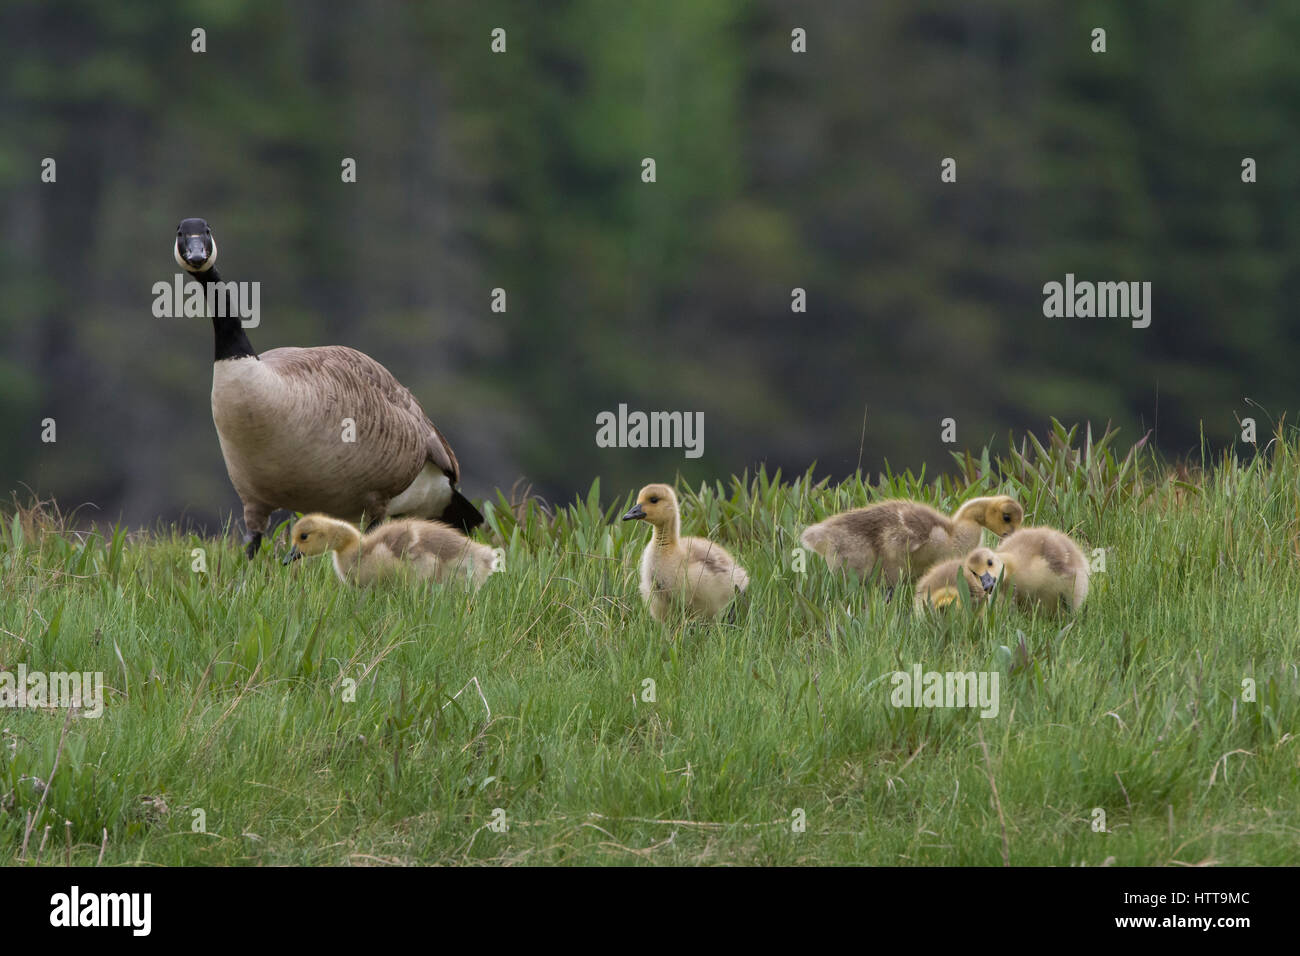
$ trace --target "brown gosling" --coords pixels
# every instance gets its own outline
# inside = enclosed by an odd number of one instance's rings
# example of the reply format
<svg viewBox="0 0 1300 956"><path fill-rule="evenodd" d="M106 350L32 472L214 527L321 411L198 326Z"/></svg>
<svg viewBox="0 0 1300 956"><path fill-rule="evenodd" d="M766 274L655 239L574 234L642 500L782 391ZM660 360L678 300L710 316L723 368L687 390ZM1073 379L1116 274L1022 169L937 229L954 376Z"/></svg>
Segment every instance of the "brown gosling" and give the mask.
<svg viewBox="0 0 1300 956"><path fill-rule="evenodd" d="M1074 541L1062 532L1046 527L1033 527L1019 530L1002 541L997 551L1006 567L1007 579L1013 586L1017 600L1023 603L1041 603L1053 609L1063 605L1076 612L1084 602L1089 590L1089 566L1081 550Z"/></svg>
<svg viewBox="0 0 1300 956"><path fill-rule="evenodd" d="M963 586L969 599L967 604L978 611L983 608L1003 572L1003 562L995 551L982 547L974 550L964 558L947 560L932 567L918 582L913 603L918 614L929 608L941 610L951 605L961 603L959 588Z"/></svg>
<svg viewBox="0 0 1300 956"><path fill-rule="evenodd" d="M342 582L363 587L387 579L469 580L476 591L494 570L495 556L491 548L471 540L454 528L439 522L416 519L395 520L381 525L364 535L352 524L320 514L310 514L300 519L292 529L293 548L285 559L286 564L300 556L312 556L331 551L335 572Z"/></svg>
<svg viewBox="0 0 1300 956"><path fill-rule="evenodd" d="M640 490L635 506L623 516L623 520L645 520L655 528L652 539L645 549L640 565L640 592L654 620L663 621L684 611L689 617L713 619L748 585L748 574L723 547L704 538L681 536L679 507L673 488L663 484L650 484Z"/></svg>
<svg viewBox="0 0 1300 956"><path fill-rule="evenodd" d="M979 545L982 527L1002 538L1020 528L1025 514L1021 505L1009 496L979 497L965 502L951 518L921 503L908 500L890 500L839 514L806 528L801 537L802 543L823 556L832 571L845 566L864 579L877 570L882 582L891 588L902 578L920 574L942 560L964 556Z"/></svg>

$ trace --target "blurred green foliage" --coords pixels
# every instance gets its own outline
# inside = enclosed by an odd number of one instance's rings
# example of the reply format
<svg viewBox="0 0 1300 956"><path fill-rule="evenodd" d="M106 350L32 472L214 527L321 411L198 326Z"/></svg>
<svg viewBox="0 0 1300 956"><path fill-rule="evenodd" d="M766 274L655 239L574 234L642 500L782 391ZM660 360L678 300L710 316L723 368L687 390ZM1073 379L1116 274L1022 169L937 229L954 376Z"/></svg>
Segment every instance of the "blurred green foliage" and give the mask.
<svg viewBox="0 0 1300 956"><path fill-rule="evenodd" d="M956 418L959 448L980 447L994 434L1062 421L1114 422L1131 441L1154 425L1153 445L1171 455L1235 439L1251 398L1276 417L1297 404L1287 345L1296 338L1297 191L1300 9L1275 4L1033 3L1026 0L784 4L771 0L315 5L239 0L182 5L15 0L0 8L0 287L0 488L24 485L134 524L184 517L212 526L235 505L208 413L209 331L192 320L152 318L150 285L175 273L167 247L179 218L202 215L215 228L225 277L262 282L263 324L250 333L257 348L340 343L370 352L413 389L460 454L468 493L484 498L522 478L564 501L599 477L615 498L650 480L724 478L757 464L834 474L951 465L939 420ZM1115 319L1044 319L1041 287L1070 272L1082 279L1152 281L1153 325L1141 331ZM705 412L705 455L595 447L595 415L618 407ZM1259 161L1259 183L1241 183L1242 157ZM358 183L340 183L342 157L358 160ZM957 159L958 183L940 183L939 161ZM39 182L43 157L58 160L58 183ZM790 52L792 27L807 29L808 53ZM792 288L807 289L808 313L790 312ZM1093 27L1107 29L1107 53L1089 51ZM58 442L40 442L42 418L57 419ZM192 28L207 30L207 53L191 53ZM507 53L490 52L494 27L507 30ZM656 159L658 182L641 182L642 158ZM506 289L508 312L490 311L492 289Z"/></svg>

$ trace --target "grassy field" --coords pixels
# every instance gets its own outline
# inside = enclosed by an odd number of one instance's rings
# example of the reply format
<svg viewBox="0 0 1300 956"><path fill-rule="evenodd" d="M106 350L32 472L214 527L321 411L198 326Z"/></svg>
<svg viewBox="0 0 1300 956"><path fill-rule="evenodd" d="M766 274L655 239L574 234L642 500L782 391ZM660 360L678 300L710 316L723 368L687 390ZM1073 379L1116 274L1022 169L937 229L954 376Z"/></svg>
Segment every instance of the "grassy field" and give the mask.
<svg viewBox="0 0 1300 956"><path fill-rule="evenodd" d="M650 620L636 593L636 564L650 529L617 520L637 489L593 488L586 501L549 510L536 501L492 503L488 538L505 548L505 569L473 597L453 588L341 589L325 558L283 567L269 548L248 564L234 542L168 533L70 532L44 508L9 509L0 538L0 670L103 671L108 699L99 720L58 710L0 709L0 863L38 865L501 863L1137 865L1294 863L1300 856L1300 443L1289 432L1244 460L1229 456L1177 468L1059 425L1041 446L1031 437L1002 453L965 456L940 478L902 474L833 486L754 475L683 493L684 532L715 536L747 566L753 584L733 623L664 629ZM884 497L913 496L950 511L961 498L997 491L1017 496L1034 524L1056 525L1105 555L1084 611L1073 619L1025 613L1003 600L985 614L914 618L909 588L885 595L830 574L816 554L796 571L799 530L829 513ZM970 710L892 708L890 673L917 665L932 671L999 671L1001 712L987 720Z"/></svg>

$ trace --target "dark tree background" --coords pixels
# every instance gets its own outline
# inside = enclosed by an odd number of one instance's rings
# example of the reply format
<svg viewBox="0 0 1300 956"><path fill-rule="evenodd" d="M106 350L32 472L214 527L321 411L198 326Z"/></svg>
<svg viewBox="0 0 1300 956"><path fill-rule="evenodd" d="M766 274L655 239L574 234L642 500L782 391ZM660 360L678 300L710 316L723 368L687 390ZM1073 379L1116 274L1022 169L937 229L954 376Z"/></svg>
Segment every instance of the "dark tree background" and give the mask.
<svg viewBox="0 0 1300 956"><path fill-rule="evenodd" d="M758 462L843 476L857 468L948 466L939 420L956 418L959 448L1058 419L1117 423L1133 438L1152 425L1167 455L1237 439L1236 417L1294 410L1300 135L1300 6L1189 0L1185 2L807 2L711 0L318 4L237 0L173 3L8 0L0 9L0 404L0 489L29 488L137 525L179 518L210 526L235 507L209 413L211 331L204 320L153 318L151 285L176 273L169 246L181 217L207 217L219 240L224 277L262 282L262 326L249 332L257 348L339 343L367 350L411 387L458 450L472 497L526 478L548 496L567 499L601 475L605 493L621 495L649 480L722 478ZM1070 272L1081 279L1151 281L1153 324L1142 331L1119 319L1045 319L1041 286ZM705 412L705 455L596 448L595 416L618 407ZM342 158L357 159L358 183L340 182ZM940 182L942 158L957 159L958 183ZM808 53L791 53L791 28L807 30ZM1107 29L1107 53L1090 52L1092 28ZM57 183L40 182L42 158L57 160ZM792 288L807 290L808 312L791 313ZM1259 182L1241 182L1245 156L1259 162ZM207 53L191 53L192 28L207 30ZM489 51L494 27L507 30L507 53ZM658 182L641 182L642 158L656 159ZM40 442L44 418L57 420L57 443ZM489 309L495 287L507 292L508 312Z"/></svg>

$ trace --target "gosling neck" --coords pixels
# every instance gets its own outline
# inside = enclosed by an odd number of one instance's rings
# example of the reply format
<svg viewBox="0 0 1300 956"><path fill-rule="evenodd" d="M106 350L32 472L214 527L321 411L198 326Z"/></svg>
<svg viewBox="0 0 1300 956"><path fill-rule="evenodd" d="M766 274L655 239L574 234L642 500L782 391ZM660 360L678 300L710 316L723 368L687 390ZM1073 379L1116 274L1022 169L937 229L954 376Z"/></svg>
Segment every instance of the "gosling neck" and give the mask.
<svg viewBox="0 0 1300 956"><path fill-rule="evenodd" d="M249 357L256 358L257 354L253 348L244 330L238 315L229 314L234 310L220 307L224 303L214 303L212 319L214 334L214 362ZM205 271L188 273L190 277L203 284L206 296L212 286L222 282L217 269L213 266ZM225 290L218 289L215 294L219 299L226 295Z"/></svg>
<svg viewBox="0 0 1300 956"><path fill-rule="evenodd" d="M988 497L974 498L964 503L953 516L953 523L960 525L965 524L977 527L985 527L982 518L984 509L992 499Z"/></svg>
<svg viewBox="0 0 1300 956"><path fill-rule="evenodd" d="M658 547L664 549L671 549L677 546L680 535L680 517L678 513L673 513L670 520L661 525L654 525L653 543Z"/></svg>
<svg viewBox="0 0 1300 956"><path fill-rule="evenodd" d="M982 519L984 509L990 498L976 498L963 504L952 518L954 543L959 551L968 551L977 546L981 539L981 531L984 526Z"/></svg>
<svg viewBox="0 0 1300 956"><path fill-rule="evenodd" d="M361 533L350 524L340 522L331 527L328 540L330 550L334 552L334 565L340 571L347 571L355 567L361 556Z"/></svg>

